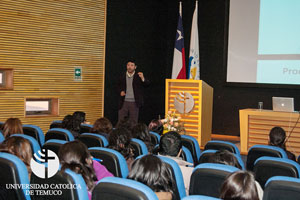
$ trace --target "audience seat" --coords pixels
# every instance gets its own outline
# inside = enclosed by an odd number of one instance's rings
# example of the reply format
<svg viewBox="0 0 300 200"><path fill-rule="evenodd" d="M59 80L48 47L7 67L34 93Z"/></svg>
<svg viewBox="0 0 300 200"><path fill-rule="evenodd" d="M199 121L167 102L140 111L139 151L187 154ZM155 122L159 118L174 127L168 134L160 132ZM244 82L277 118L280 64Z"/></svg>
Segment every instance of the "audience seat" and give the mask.
<svg viewBox="0 0 300 200"><path fill-rule="evenodd" d="M23 125L23 131L25 135L28 135L36 139L38 142L41 148L44 144L45 140L45 136L43 132L40 127L39 127L35 125Z"/></svg>
<svg viewBox="0 0 300 200"><path fill-rule="evenodd" d="M0 143L2 143L5 139L5 138L1 130L0 131Z"/></svg>
<svg viewBox="0 0 300 200"><path fill-rule="evenodd" d="M202 152L199 160L199 164L206 163L210 163L210 161L211 157L219 150L206 150ZM236 154L232 154L237 158L238 162L242 168L242 170L245 170L245 166L244 162L241 157Z"/></svg>
<svg viewBox="0 0 300 200"><path fill-rule="evenodd" d="M183 200L221 200L221 199L208 196L200 195L189 195L191 196L187 196L182 199Z"/></svg>
<svg viewBox="0 0 300 200"><path fill-rule="evenodd" d="M130 143L133 148L134 152L134 158L135 158L141 155L145 155L148 154L148 150L146 144L141 140L134 138L132 138Z"/></svg>
<svg viewBox="0 0 300 200"><path fill-rule="evenodd" d="M62 120L55 120L51 123L50 128L50 129L57 128L62 128Z"/></svg>
<svg viewBox="0 0 300 200"><path fill-rule="evenodd" d="M39 151L40 151L41 148L39 144L36 139L30 136L23 134L14 134L9 137L16 137L16 136L25 138L26 139L30 142L32 150L32 154L34 154Z"/></svg>
<svg viewBox="0 0 300 200"><path fill-rule="evenodd" d="M189 149L193 157L194 163L196 165L197 165L200 157L201 153L200 147L198 142L194 137L186 135L181 135L182 141L183 146L184 146Z"/></svg>
<svg viewBox="0 0 300 200"><path fill-rule="evenodd" d="M284 158L288 158L286 152L282 149L279 147L264 145L254 145L249 149L247 157L246 166L247 170L253 171L253 167L256 160L259 158L263 156L275 157Z"/></svg>
<svg viewBox="0 0 300 200"><path fill-rule="evenodd" d="M193 157L189 149L184 146L182 146L182 153L181 155L182 159L188 162L193 164L192 168L194 166L194 162Z"/></svg>
<svg viewBox="0 0 300 200"><path fill-rule="evenodd" d="M268 179L274 176L285 176L299 178L300 171L300 167L298 163L289 159L283 158L269 157L265 156L258 159L257 159L254 165L254 169L255 179L259 182L263 189L265 184Z"/></svg>
<svg viewBox="0 0 300 200"><path fill-rule="evenodd" d="M223 150L223 149L238 155L239 156L240 156L240 152L236 145L230 142L225 141L213 140L208 142L207 143L205 146L205 150L211 149L218 150Z"/></svg>
<svg viewBox="0 0 300 200"><path fill-rule="evenodd" d="M172 171L172 176L175 181L176 185L174 195L176 200L179 200L186 196L186 194L183 177L181 170L179 166L175 161L170 158L162 156L159 156L159 157L162 161L166 163L171 167Z"/></svg>
<svg viewBox="0 0 300 200"><path fill-rule="evenodd" d="M105 166L113 175L117 177L126 178L128 175L129 170L128 169L127 163L125 159L122 154L117 151L108 148L100 147L92 147L88 149L92 156L95 158L102 160L101 164Z"/></svg>
<svg viewBox="0 0 300 200"><path fill-rule="evenodd" d="M213 197L219 197L220 195L220 189L223 183L227 176L234 172L239 170L238 168L231 166L221 164L209 163L205 163L197 166L195 168L192 174L190 183L189 194L192 195L205 195Z"/></svg>
<svg viewBox="0 0 300 200"><path fill-rule="evenodd" d="M92 128L93 128L93 125L87 124L81 124L80 127L80 134L85 133L90 133Z"/></svg>
<svg viewBox="0 0 300 200"><path fill-rule="evenodd" d="M4 153L0 152L0 183L1 191L3 192L2 197L6 196L7 198L6 199L26 200L30 200L31 199L29 195L25 195L30 191L26 187L18 189L10 189L6 190L6 185L11 184L22 184L29 185L30 181L29 182L28 172L26 167L24 163L19 158L14 155L8 153Z"/></svg>
<svg viewBox="0 0 300 200"><path fill-rule="evenodd" d="M42 148L51 150L52 151L57 155L58 155L59 150L62 145L68 142L64 140L53 139L49 139L51 140L47 140L43 146Z"/></svg>
<svg viewBox="0 0 300 200"><path fill-rule="evenodd" d="M300 179L296 178L281 176L276 176L271 178L267 181L267 182L265 186L263 198L263 200L299 200L300 194Z"/></svg>
<svg viewBox="0 0 300 200"><path fill-rule="evenodd" d="M149 131L150 137L151 137L151 141L154 146L160 143L160 135L158 133L151 131Z"/></svg>
<svg viewBox="0 0 300 200"><path fill-rule="evenodd" d="M69 185L76 186L76 188L54 189L55 190L61 191L63 193L60 195L43 195L41 198L41 195L32 195L32 200L48 199L63 200L67 199L68 200L89 200L88 196L87 187L85 182L81 175L78 174L74 172L69 169L64 170L66 171L58 171L53 177L45 179L37 177L33 173L31 179L31 184L36 184L40 185L47 184L51 186L53 184L57 186L59 184ZM46 192L51 193L52 188L49 188L44 190L42 189L38 189Z"/></svg>
<svg viewBox="0 0 300 200"><path fill-rule="evenodd" d="M54 129L49 129L45 136L45 139L46 141L50 139L56 139L69 141L73 141L74 139L74 137L70 131L62 128L52 128Z"/></svg>
<svg viewBox="0 0 300 200"><path fill-rule="evenodd" d="M88 148L91 147L106 147L108 146L108 142L106 138L103 136L98 134L92 133L83 133L78 137L78 141L79 140L85 144Z"/></svg>
<svg viewBox="0 0 300 200"><path fill-rule="evenodd" d="M92 200L126 200L158 200L158 198L154 192L147 186L139 182L133 180L120 178L116 177L106 177L99 181L92 193Z"/></svg>

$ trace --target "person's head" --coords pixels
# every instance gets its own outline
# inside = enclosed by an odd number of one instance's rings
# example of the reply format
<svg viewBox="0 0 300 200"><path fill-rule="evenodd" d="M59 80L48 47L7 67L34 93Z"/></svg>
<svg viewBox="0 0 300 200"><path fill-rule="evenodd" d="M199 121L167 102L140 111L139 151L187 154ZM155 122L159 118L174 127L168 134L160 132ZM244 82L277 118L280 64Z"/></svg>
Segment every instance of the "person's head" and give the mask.
<svg viewBox="0 0 300 200"><path fill-rule="evenodd" d="M70 130L73 130L73 116L71 115L66 115L63 120L62 123L62 128L72 131Z"/></svg>
<svg viewBox="0 0 300 200"><path fill-rule="evenodd" d="M224 200L259 200L258 193L256 187L254 176L249 172L245 171L236 171L227 177L223 184L221 188L221 193L220 198Z"/></svg>
<svg viewBox="0 0 300 200"><path fill-rule="evenodd" d="M214 155L210 157L209 162L233 166L237 168L242 169L242 168L237 159L235 155L232 153L226 150L218 150Z"/></svg>
<svg viewBox="0 0 300 200"><path fill-rule="evenodd" d="M112 131L109 136L109 148L116 150L119 152L127 159L133 156L132 153L132 151L130 147L131 138L131 134L127 129L117 128L113 130Z"/></svg>
<svg viewBox="0 0 300 200"><path fill-rule="evenodd" d="M128 176L128 179L132 179L136 181L140 182L146 185L151 188L154 192L171 192L173 195L173 189L175 185L175 181L173 179L171 170L168 165L160 160L157 156L151 155L147 155L137 160L133 163L132 168Z"/></svg>
<svg viewBox="0 0 300 200"><path fill-rule="evenodd" d="M82 142L78 141L74 141L63 144L60 148L58 155L61 165L61 170L69 169L79 174L81 174L85 181L89 190L92 190L94 186L94 181L96 181L96 176L94 170L92 166L92 157L89 152L87 148Z"/></svg>
<svg viewBox="0 0 300 200"><path fill-rule="evenodd" d="M134 122L127 117L125 117L125 118L121 120L117 123L116 128L119 128L126 129L131 133L133 126L135 125Z"/></svg>
<svg viewBox="0 0 300 200"><path fill-rule="evenodd" d="M181 135L178 133L174 131L169 131L161 137L159 147L159 153L162 155L166 155L176 157L174 156L179 156L182 146Z"/></svg>
<svg viewBox="0 0 300 200"><path fill-rule="evenodd" d="M139 139L143 141L147 141L150 142L151 140L148 129L147 125L143 123L139 123L135 125L132 130L132 137L135 138Z"/></svg>
<svg viewBox="0 0 300 200"><path fill-rule="evenodd" d="M3 134L5 138L8 138L10 135L15 134L23 134L23 129L22 124L19 118L11 118L7 119L3 126Z"/></svg>
<svg viewBox="0 0 300 200"><path fill-rule="evenodd" d="M85 112L80 111L76 111L73 113L73 117L75 121L76 120L80 121L80 123L84 123L86 120L86 116Z"/></svg>
<svg viewBox="0 0 300 200"><path fill-rule="evenodd" d="M108 133L106 134L110 133L113 127L112 124L107 118L104 117L102 118L97 119L93 125L93 128L91 130L92 133Z"/></svg>
<svg viewBox="0 0 300 200"><path fill-rule="evenodd" d="M151 121L148 126L149 131L152 131L158 133L160 135L162 135L163 131L163 125L161 121L156 119L155 119Z"/></svg>
<svg viewBox="0 0 300 200"><path fill-rule="evenodd" d="M149 152L152 152L153 148L153 146L151 142L151 138L149 133L147 125L143 123L139 123L135 125L132 130L132 137L135 138L142 140L146 145L148 149Z"/></svg>
<svg viewBox="0 0 300 200"><path fill-rule="evenodd" d="M22 137L16 136L12 136L14 137L9 137L3 141L0 147L0 151L10 153L16 156L22 160L26 166L30 175L31 172L30 165L30 163L32 156L32 148L30 142L26 139Z"/></svg>
<svg viewBox="0 0 300 200"><path fill-rule="evenodd" d="M276 127L272 128L269 134L269 145L274 146L280 147L284 149L286 149L285 145L286 133L283 128L279 127Z"/></svg>
<svg viewBox="0 0 300 200"><path fill-rule="evenodd" d="M133 60L128 60L127 63L126 68L127 66L127 71L130 75L131 74L135 71L136 67L136 62Z"/></svg>

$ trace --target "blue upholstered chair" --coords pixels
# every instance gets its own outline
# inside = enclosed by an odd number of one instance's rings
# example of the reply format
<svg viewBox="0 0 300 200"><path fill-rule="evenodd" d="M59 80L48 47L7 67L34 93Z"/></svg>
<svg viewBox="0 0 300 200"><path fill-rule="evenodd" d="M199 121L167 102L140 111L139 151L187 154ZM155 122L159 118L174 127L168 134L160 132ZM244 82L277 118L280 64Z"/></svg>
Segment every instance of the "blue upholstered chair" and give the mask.
<svg viewBox="0 0 300 200"><path fill-rule="evenodd" d="M184 146L182 146L182 156L183 160L184 160L188 162L193 164L194 166L194 162L193 157L189 149ZM193 167L192 165L191 167Z"/></svg>
<svg viewBox="0 0 300 200"><path fill-rule="evenodd" d="M221 199L208 196L200 195L189 195L191 196L187 196L182 199L183 200L221 200Z"/></svg>
<svg viewBox="0 0 300 200"><path fill-rule="evenodd" d="M83 133L90 133L92 128L93 128L93 125L87 124L81 124L80 127L80 134Z"/></svg>
<svg viewBox="0 0 300 200"><path fill-rule="evenodd" d="M192 174L190 182L189 194L192 195L205 195L213 197L219 197L220 195L220 188L227 176L234 172L239 170L238 168L231 166L221 164L209 163L203 163L205 164L200 164L196 166Z"/></svg>
<svg viewBox="0 0 300 200"><path fill-rule="evenodd" d="M249 149L247 157L246 166L247 170L253 171L253 167L256 160L259 158L263 156L275 157L284 158L288 158L286 152L282 149L279 147L264 145L254 145Z"/></svg>
<svg viewBox="0 0 300 200"><path fill-rule="evenodd" d="M285 158L281 158L271 157L263 156L265 157L261 157L255 161L254 168L255 179L259 182L263 189L265 184L268 179L274 176L285 176L299 178L300 172L300 167L298 163L289 159Z"/></svg>
<svg viewBox="0 0 300 200"><path fill-rule="evenodd" d="M134 138L132 138L130 143L134 150L134 156L135 158L139 156L140 155L144 155L148 154L148 150L146 144L141 140Z"/></svg>
<svg viewBox="0 0 300 200"><path fill-rule="evenodd" d="M0 184L1 190L5 192L7 196L7 199L27 200L31 199L29 195L29 189L25 186L28 185L29 187L29 180L28 171L25 164L17 157L14 155L8 153L4 153L0 152ZM24 184L25 187L19 188L7 188L5 187L10 184L14 184L19 185Z"/></svg>
<svg viewBox="0 0 300 200"><path fill-rule="evenodd" d="M129 170L128 169L127 163L125 159L122 154L115 150L109 149L110 148L98 147L92 147L88 149L92 156L95 158L102 160L101 164L105 166L108 170L109 171L117 177L126 178L128 175Z"/></svg>
<svg viewBox="0 0 300 200"><path fill-rule="evenodd" d="M285 199L290 200L298 200L300 196L300 180L299 178L295 178L282 176L275 176L271 178L266 182L264 191L263 200L281 200Z"/></svg>
<svg viewBox="0 0 300 200"><path fill-rule="evenodd" d="M2 143L5 139L5 138L1 130L0 131L0 143Z"/></svg>
<svg viewBox="0 0 300 200"><path fill-rule="evenodd" d="M50 139L51 140L47 140L44 144L42 148L51 150L52 151L57 155L58 155L60 147L64 144L68 142L66 140Z"/></svg>
<svg viewBox="0 0 300 200"><path fill-rule="evenodd" d="M106 147L108 146L108 142L106 138L103 136L98 134L92 133L83 133L78 137L78 141L79 140L85 144L88 148L91 147Z"/></svg>
<svg viewBox="0 0 300 200"><path fill-rule="evenodd" d="M13 134L9 137L22 137L28 140L30 143L32 150L32 152L33 154L39 151L41 148L39 144L36 139L28 135L22 134Z"/></svg>
<svg viewBox="0 0 300 200"><path fill-rule="evenodd" d="M126 199L135 200L158 200L158 198L154 192L147 186L143 184L133 180L120 178L116 177L106 177L99 181L94 189L92 193L92 200L122 200Z"/></svg>
<svg viewBox="0 0 300 200"><path fill-rule="evenodd" d="M45 139L46 141L50 139L56 139L69 141L73 141L74 139L74 137L70 131L62 128L52 128L54 129L49 129L45 136Z"/></svg>
<svg viewBox="0 0 300 200"><path fill-rule="evenodd" d="M58 186L58 184L68 185L69 187L66 188L62 187L61 189L51 188L51 187L47 189L40 189L39 188L40 192L44 192L43 199L45 199L66 200L64 199L73 200L88 200L88 193L86 184L82 176L81 175L74 172L69 169L64 170L66 171L58 171L53 177L45 179L44 178L40 178L32 174L31 181L32 184L42 185L46 185L52 186L50 185ZM37 200L41 199L41 195L38 195L38 193L34 192L36 195L32 195L32 199ZM54 197L55 191L57 192L61 192L61 194L59 195L55 195ZM69 186L74 186L72 187Z"/></svg>
<svg viewBox="0 0 300 200"><path fill-rule="evenodd" d="M164 162L168 164L172 170L172 174L173 178L174 179L176 183L175 194L175 198L179 200L180 199L186 196L186 194L183 177L181 170L179 166L175 161L170 158L162 156L159 156L160 159Z"/></svg>
<svg viewBox="0 0 300 200"><path fill-rule="evenodd" d="M23 125L23 131L25 135L28 135L36 139L38 142L40 146L41 147L42 147L45 141L45 137L43 132L40 127L39 127L35 125Z"/></svg>
<svg viewBox="0 0 300 200"><path fill-rule="evenodd" d="M205 150L211 149L218 150L224 150L222 149L228 150L228 151L238 155L239 156L240 156L240 152L236 145L230 142L225 141L213 140L208 142L207 143L205 146Z"/></svg>
<svg viewBox="0 0 300 200"><path fill-rule="evenodd" d="M151 141L154 146L160 143L160 135L158 133L151 131L149 131L150 137L151 137Z"/></svg>
<svg viewBox="0 0 300 200"><path fill-rule="evenodd" d="M200 157L201 153L200 147L198 142L194 137L186 135L181 135L182 141L183 146L184 146L189 149L193 157L193 158L195 165L197 165Z"/></svg>
<svg viewBox="0 0 300 200"><path fill-rule="evenodd" d="M50 129L55 128L62 128L62 120L54 120L50 125Z"/></svg>

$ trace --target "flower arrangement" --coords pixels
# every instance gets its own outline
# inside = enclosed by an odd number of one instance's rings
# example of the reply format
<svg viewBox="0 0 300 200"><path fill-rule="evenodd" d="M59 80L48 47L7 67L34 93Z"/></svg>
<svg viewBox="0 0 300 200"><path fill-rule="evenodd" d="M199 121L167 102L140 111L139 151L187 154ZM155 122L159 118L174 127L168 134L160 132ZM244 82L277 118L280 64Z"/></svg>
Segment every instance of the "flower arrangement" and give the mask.
<svg viewBox="0 0 300 200"><path fill-rule="evenodd" d="M175 112L176 111L168 111L166 118L161 120L162 123L164 128L164 132L162 133L165 133L169 131L175 131L181 134L185 134L185 131L184 124L181 120L181 117L176 115Z"/></svg>

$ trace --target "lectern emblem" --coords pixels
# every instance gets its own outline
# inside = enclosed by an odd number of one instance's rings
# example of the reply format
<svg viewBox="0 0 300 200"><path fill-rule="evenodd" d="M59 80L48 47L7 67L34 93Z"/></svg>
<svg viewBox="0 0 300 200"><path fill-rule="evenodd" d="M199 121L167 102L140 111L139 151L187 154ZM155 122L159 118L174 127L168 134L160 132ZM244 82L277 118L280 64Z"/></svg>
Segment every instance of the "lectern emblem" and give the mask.
<svg viewBox="0 0 300 200"><path fill-rule="evenodd" d="M175 99L174 97L174 103L175 109L180 113L184 113L182 114L188 113L193 109L194 105L194 101L193 97L190 93L186 92L179 92L176 95Z"/></svg>

